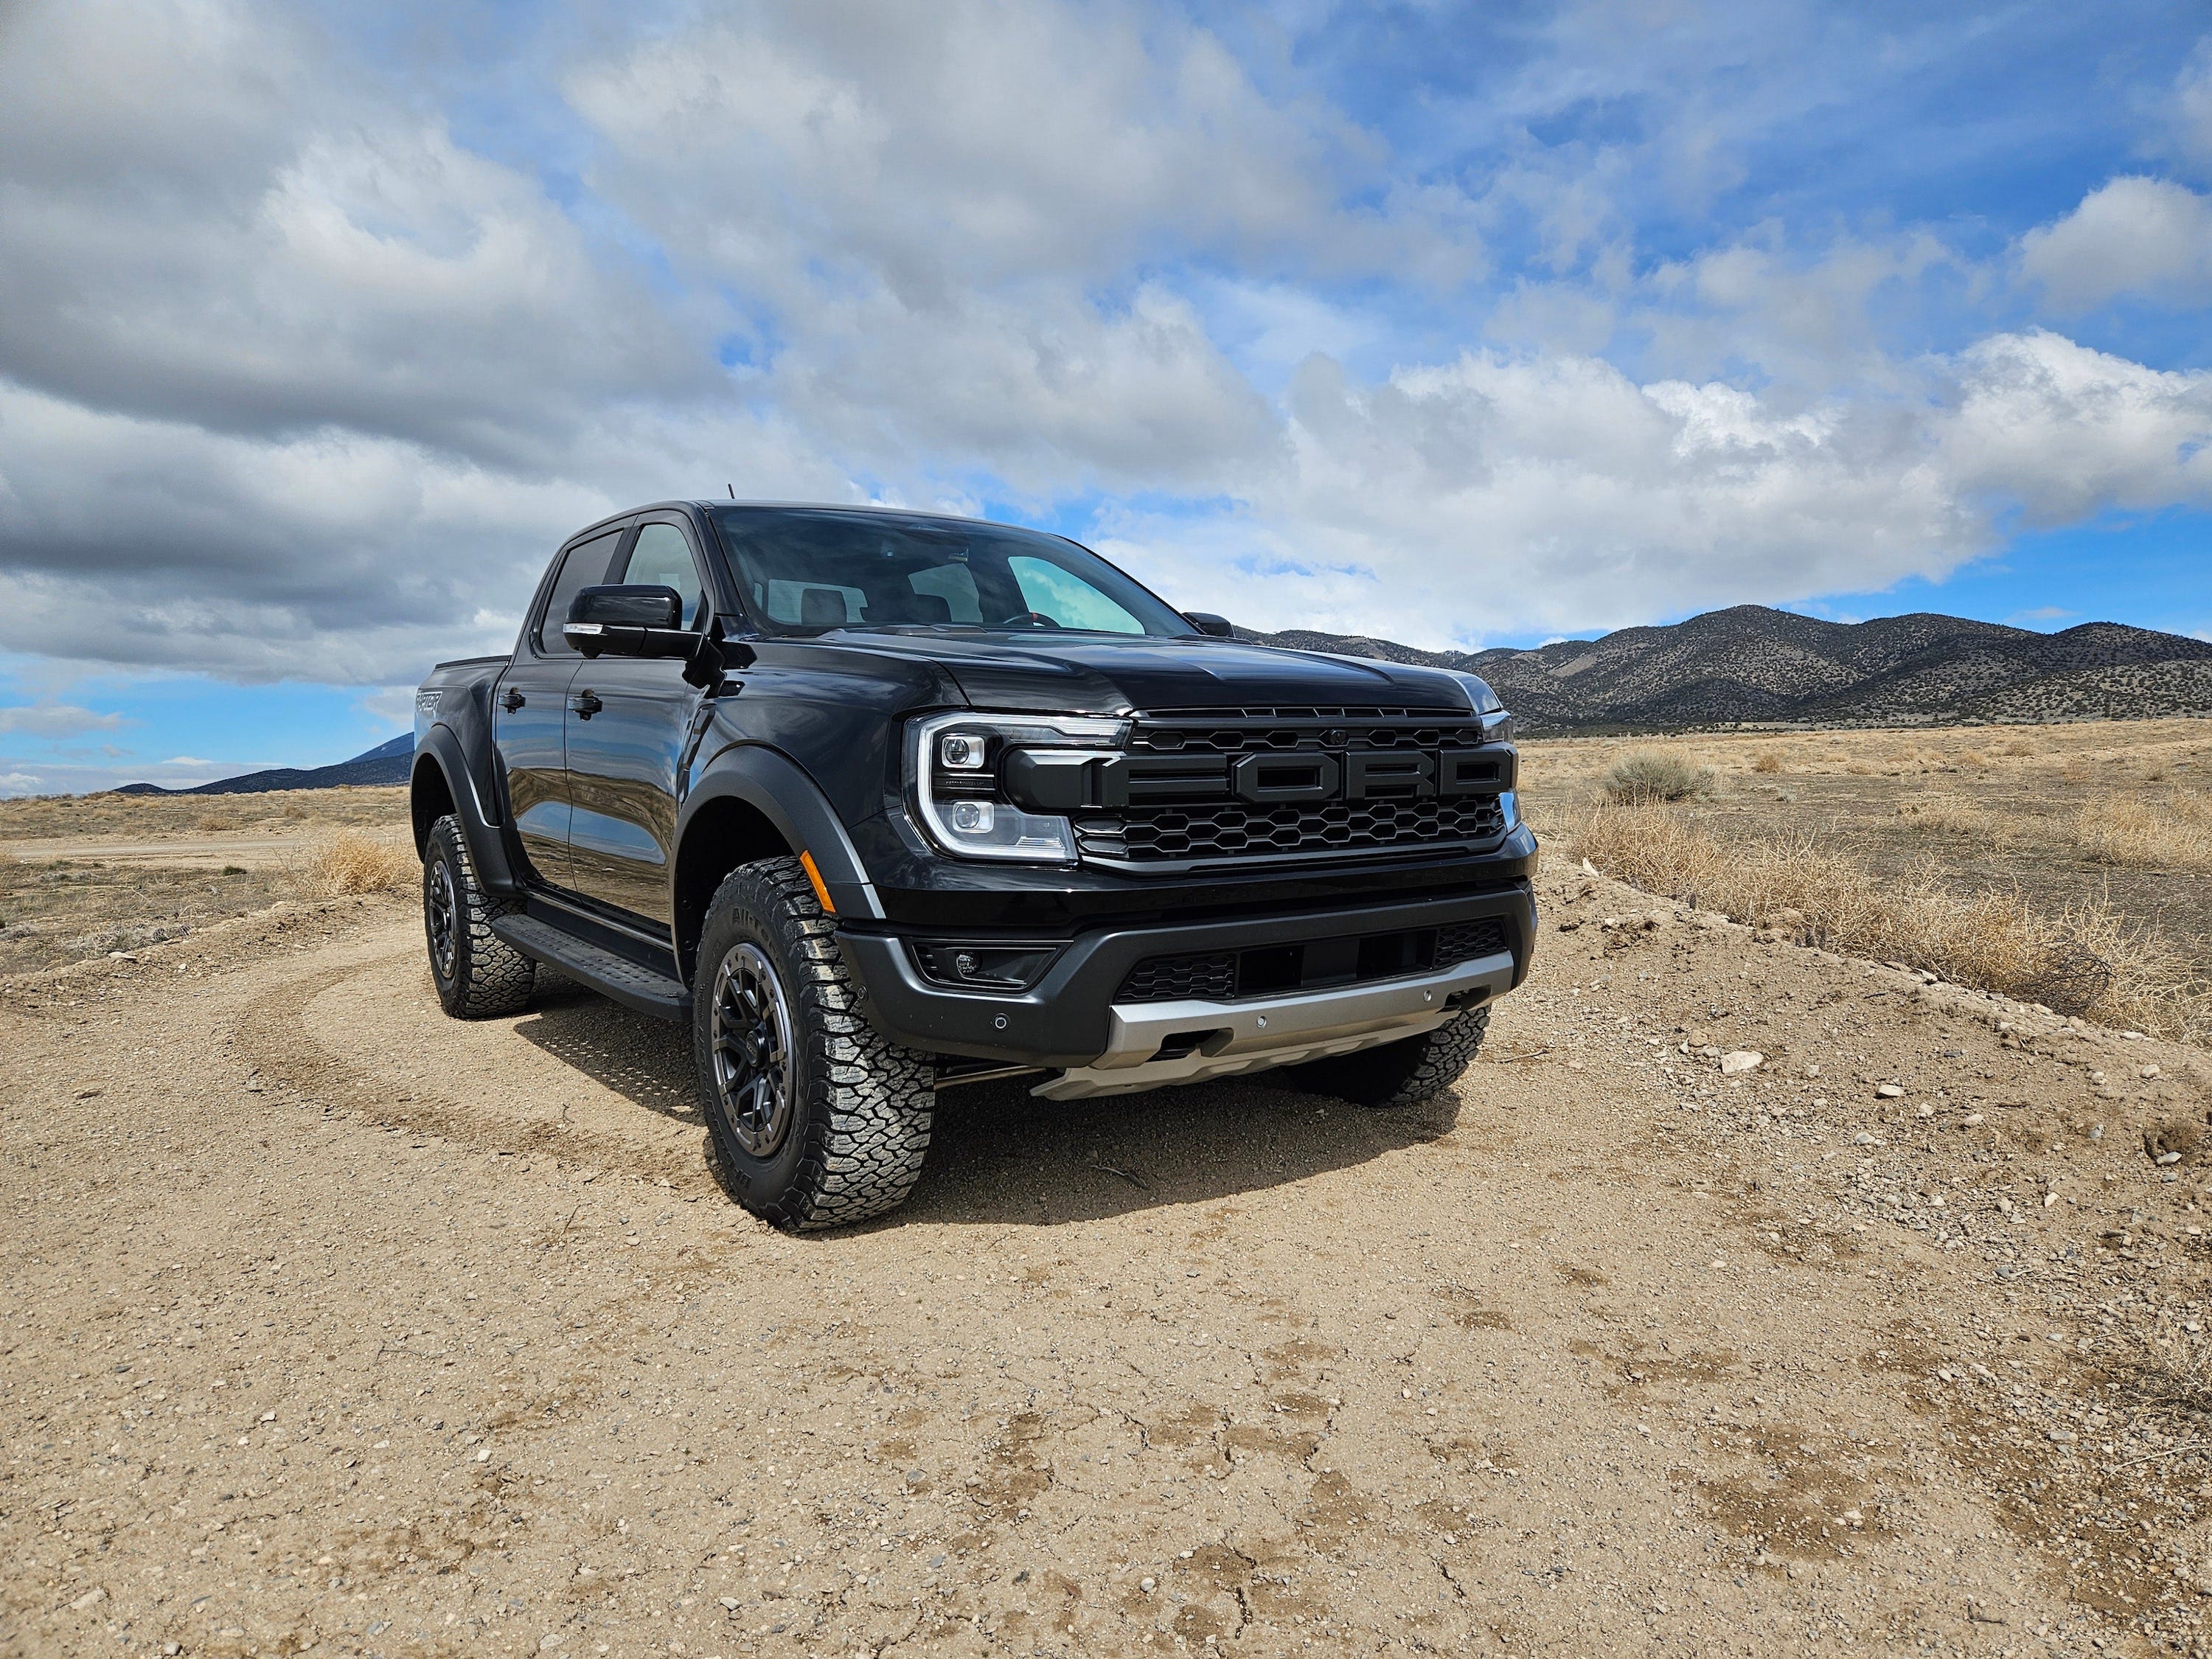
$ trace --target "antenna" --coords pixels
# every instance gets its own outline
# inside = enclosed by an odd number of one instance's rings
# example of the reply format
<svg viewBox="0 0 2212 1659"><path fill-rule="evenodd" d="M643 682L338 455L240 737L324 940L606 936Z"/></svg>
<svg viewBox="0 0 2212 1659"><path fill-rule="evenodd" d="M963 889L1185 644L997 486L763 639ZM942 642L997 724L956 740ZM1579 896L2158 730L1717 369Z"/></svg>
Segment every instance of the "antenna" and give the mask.
<svg viewBox="0 0 2212 1659"><path fill-rule="evenodd" d="M726 485L729 491L730 499L735 500L733 482Z"/></svg>

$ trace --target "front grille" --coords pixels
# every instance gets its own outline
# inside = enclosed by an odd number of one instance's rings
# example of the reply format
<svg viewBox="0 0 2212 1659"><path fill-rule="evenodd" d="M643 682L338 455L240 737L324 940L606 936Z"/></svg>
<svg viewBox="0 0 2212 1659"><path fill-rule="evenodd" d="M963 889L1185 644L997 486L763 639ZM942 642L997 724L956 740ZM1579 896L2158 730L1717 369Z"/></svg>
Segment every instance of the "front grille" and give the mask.
<svg viewBox="0 0 2212 1659"><path fill-rule="evenodd" d="M1510 949L1506 924L1502 919L1492 917L1452 924L1439 929L1434 960L1437 967L1447 967Z"/></svg>
<svg viewBox="0 0 2212 1659"><path fill-rule="evenodd" d="M1114 1000L1121 1003L1147 1003L1197 999L1227 1000L1236 994L1237 957L1232 951L1151 957L1141 962L1127 974Z"/></svg>
<svg viewBox="0 0 2212 1659"><path fill-rule="evenodd" d="M1127 745L1126 802L1083 810L1073 819L1079 848L1089 859L1152 865L1375 851L1486 842L1504 833L1499 793L1514 787L1512 751L1503 745L1485 745L1480 720L1462 711L1346 706L1161 711L1138 717ZM1381 775L1361 756L1409 751L1447 757L1437 764L1475 765L1476 793L1417 794L1413 785ZM1344 781L1343 796L1361 793L1349 783L1357 767L1370 780L1366 799L1265 800L1235 782L1237 774L1260 766L1262 779L1297 780L1299 763L1308 759ZM1285 756L1280 766L1243 757ZM1409 755L1399 766L1419 764Z"/></svg>

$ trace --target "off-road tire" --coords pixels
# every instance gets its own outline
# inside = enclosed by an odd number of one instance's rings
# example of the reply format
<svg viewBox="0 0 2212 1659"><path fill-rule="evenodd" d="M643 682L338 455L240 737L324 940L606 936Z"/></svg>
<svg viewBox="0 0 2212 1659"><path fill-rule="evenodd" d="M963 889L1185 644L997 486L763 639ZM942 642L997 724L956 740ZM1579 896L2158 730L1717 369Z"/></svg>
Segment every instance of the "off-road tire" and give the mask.
<svg viewBox="0 0 2212 1659"><path fill-rule="evenodd" d="M931 1058L885 1040L860 1012L860 994L836 945L834 923L823 911L799 860L781 856L740 866L719 884L702 927L694 984L694 1035L702 1103L728 1188L743 1206L787 1231L816 1231L850 1224L884 1213L905 1201L921 1174L932 1133L935 1068ZM762 1156L740 1142L739 1108L726 1102L715 1063L714 1007L723 969L745 945L758 952L779 979L789 1030L788 1115L780 1139Z"/></svg>
<svg viewBox="0 0 2212 1659"><path fill-rule="evenodd" d="M433 823L424 845L423 899L426 935L434 980L443 1010L456 1018L479 1019L514 1014L525 1009L535 987L536 963L495 936L489 922L513 908L512 902L487 897L479 885L467 845L455 817L447 814ZM449 951L441 948L439 908L448 905ZM441 877L448 884L444 894L440 891Z"/></svg>
<svg viewBox="0 0 2212 1659"><path fill-rule="evenodd" d="M1370 1108L1394 1108L1419 1104L1446 1091L1474 1060L1486 1036L1490 1011L1486 1006L1466 1012L1448 1024L1420 1036L1285 1069L1285 1077L1304 1089Z"/></svg>

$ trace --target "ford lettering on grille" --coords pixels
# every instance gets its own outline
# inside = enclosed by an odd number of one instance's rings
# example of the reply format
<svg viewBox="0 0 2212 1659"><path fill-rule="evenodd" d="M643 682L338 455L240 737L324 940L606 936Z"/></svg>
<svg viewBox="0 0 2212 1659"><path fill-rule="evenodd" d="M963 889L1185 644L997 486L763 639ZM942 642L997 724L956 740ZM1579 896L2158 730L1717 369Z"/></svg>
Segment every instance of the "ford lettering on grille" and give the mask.
<svg viewBox="0 0 2212 1659"><path fill-rule="evenodd" d="M1504 832L1500 795L1515 787L1515 753L1506 744L1483 744L1480 726L1464 717L1419 711L1280 711L1139 720L1126 750L1114 753L1037 751L1009 756L1005 781L1011 797L1030 810L1068 813L1084 856L1098 860L1158 866L1262 857L1379 852L1486 842Z"/></svg>

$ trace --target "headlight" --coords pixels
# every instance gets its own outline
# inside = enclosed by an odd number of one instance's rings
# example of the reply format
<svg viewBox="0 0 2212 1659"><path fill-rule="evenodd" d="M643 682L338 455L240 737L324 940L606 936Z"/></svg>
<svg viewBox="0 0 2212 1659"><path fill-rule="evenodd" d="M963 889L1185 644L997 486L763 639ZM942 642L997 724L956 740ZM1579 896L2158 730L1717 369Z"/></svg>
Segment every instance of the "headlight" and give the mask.
<svg viewBox="0 0 2212 1659"><path fill-rule="evenodd" d="M1468 698L1471 711L1480 718L1485 742L1510 742L1514 735L1513 720L1492 688L1479 676L1459 671L1444 671L1459 684Z"/></svg>
<svg viewBox="0 0 2212 1659"><path fill-rule="evenodd" d="M1006 764L1012 758L1025 775L1038 771L1037 750L1049 754L1053 769L1117 759L1127 724L1120 720L1093 718L955 714L918 719L908 727L907 768L916 815L930 841L955 855L1040 863L1073 863L1078 854L1069 818L1029 810L1009 796L1006 787ZM1034 789L1024 798L1037 805Z"/></svg>

